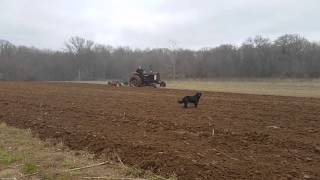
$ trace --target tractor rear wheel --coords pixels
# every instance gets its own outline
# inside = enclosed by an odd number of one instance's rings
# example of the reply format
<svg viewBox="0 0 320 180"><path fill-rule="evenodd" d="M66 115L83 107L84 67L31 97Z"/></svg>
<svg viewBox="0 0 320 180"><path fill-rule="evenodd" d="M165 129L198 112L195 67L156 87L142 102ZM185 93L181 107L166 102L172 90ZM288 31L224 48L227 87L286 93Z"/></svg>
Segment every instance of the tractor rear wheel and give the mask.
<svg viewBox="0 0 320 180"><path fill-rule="evenodd" d="M142 81L140 77L136 75L132 76L134 77L131 77L129 82L130 84L130 86L137 87L141 87L142 85Z"/></svg>

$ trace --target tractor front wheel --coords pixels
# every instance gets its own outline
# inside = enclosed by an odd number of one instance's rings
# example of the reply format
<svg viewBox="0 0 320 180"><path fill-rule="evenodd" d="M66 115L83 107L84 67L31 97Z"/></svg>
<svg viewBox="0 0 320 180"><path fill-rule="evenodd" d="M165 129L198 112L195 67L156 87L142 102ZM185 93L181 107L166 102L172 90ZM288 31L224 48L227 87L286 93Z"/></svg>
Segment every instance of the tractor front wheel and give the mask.
<svg viewBox="0 0 320 180"><path fill-rule="evenodd" d="M160 82L160 87L166 87L166 83L163 81Z"/></svg>

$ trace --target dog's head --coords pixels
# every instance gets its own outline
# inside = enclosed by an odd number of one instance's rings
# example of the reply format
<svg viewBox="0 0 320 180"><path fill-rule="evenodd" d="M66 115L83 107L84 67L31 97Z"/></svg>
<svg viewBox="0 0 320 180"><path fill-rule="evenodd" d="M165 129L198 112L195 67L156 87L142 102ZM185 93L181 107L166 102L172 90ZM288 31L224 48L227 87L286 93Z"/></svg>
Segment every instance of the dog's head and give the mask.
<svg viewBox="0 0 320 180"><path fill-rule="evenodd" d="M196 96L198 97L199 100L200 98L202 94L203 93L199 92L197 94L196 92Z"/></svg>

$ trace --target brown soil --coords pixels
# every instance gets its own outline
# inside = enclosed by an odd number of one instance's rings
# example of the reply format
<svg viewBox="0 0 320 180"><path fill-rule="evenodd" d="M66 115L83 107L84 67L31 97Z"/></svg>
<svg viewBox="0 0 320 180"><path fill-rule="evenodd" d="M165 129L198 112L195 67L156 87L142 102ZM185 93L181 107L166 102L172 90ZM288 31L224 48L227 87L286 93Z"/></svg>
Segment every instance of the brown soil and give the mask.
<svg viewBox="0 0 320 180"><path fill-rule="evenodd" d="M10 125L22 128L30 128L42 138L56 138L63 141L68 146L75 149L87 149L99 155L108 156L118 154L124 163L153 171L161 175L168 176L175 174L180 179L311 179L320 179L320 99L314 98L305 98L204 92L198 108L191 108L185 109L176 101L183 96L193 94L193 91L146 88L120 88L101 85L46 83L0 82L0 120ZM215 135L211 136L214 128Z"/></svg>

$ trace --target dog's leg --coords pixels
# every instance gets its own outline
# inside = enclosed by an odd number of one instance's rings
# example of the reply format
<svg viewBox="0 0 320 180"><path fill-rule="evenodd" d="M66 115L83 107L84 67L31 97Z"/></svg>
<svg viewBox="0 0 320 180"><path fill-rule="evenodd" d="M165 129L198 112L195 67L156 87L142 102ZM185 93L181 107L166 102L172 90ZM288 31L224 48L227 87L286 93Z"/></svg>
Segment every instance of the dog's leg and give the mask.
<svg viewBox="0 0 320 180"><path fill-rule="evenodd" d="M195 108L197 108L198 104L196 101L194 104Z"/></svg>
<svg viewBox="0 0 320 180"><path fill-rule="evenodd" d="M184 108L187 108L188 107L188 103L186 102L184 102Z"/></svg>

